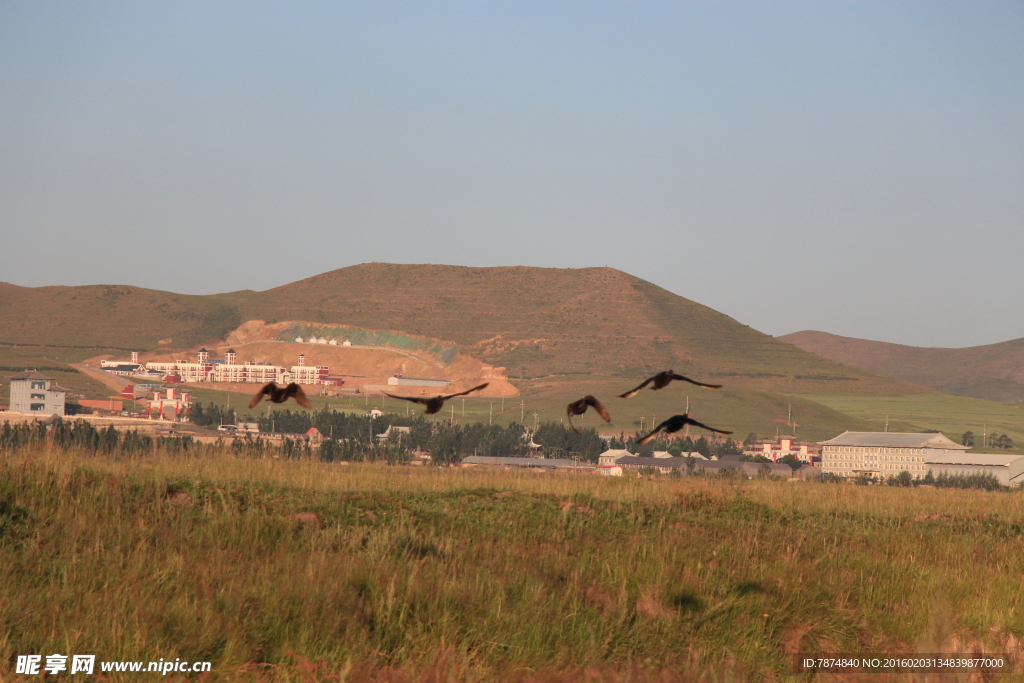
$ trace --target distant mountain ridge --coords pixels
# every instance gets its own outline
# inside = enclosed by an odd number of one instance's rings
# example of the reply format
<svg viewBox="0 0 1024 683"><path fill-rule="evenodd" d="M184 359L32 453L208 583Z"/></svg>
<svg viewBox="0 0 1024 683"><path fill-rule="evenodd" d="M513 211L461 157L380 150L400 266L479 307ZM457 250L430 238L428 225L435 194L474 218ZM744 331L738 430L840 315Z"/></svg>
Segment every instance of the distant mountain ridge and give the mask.
<svg viewBox="0 0 1024 683"><path fill-rule="evenodd" d="M802 331L777 337L802 349L839 363L929 387L946 393L1001 402L1024 404L1024 338L994 344L963 348L924 348L846 337L818 331Z"/></svg>
<svg viewBox="0 0 1024 683"><path fill-rule="evenodd" d="M509 379L527 382L553 376L635 377L666 368L774 392L843 393L913 393L922 389L828 361L738 323L730 317L626 273L607 267L572 269L520 267L475 268L456 266L370 263L339 269L261 292L248 290L214 295L183 295L120 285L27 288L4 284L0 289L0 343L46 343L51 345L185 349L224 338L246 320L265 320L268 324L297 320L391 330L454 342L461 352L507 369Z"/></svg>

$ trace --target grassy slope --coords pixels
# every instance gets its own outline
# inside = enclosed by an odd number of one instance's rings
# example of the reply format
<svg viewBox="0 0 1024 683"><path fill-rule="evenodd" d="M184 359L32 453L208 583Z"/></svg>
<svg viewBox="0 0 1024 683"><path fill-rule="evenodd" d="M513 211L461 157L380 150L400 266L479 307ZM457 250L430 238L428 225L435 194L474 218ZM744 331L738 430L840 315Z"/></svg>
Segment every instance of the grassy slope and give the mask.
<svg viewBox="0 0 1024 683"><path fill-rule="evenodd" d="M974 451L1001 452L998 448L983 448L982 437L985 430L989 435L1005 433L1013 439L1016 448L1008 452L1024 453L1024 406L998 403L945 394L870 397L862 396L804 395L799 398L827 406L843 414L878 424L888 416L890 431L904 431L919 432L929 429L939 430L959 443L961 435L967 431L973 431L976 436Z"/></svg>
<svg viewBox="0 0 1024 683"><path fill-rule="evenodd" d="M307 319L315 322L340 321L372 328L391 328L459 343L467 353L507 368L510 376L526 382L557 376L610 378L639 376L668 367L709 377L718 377L746 387L776 390L858 393L907 393L909 385L838 365L778 341L713 310L620 271L608 268L561 269L516 267L483 268L425 265L365 264L326 273L252 296L241 309L243 317L274 320Z"/></svg>
<svg viewBox="0 0 1024 683"><path fill-rule="evenodd" d="M996 401L1024 404L1024 338L995 344L958 349L946 348L924 348L844 337L816 331L802 331L779 338L803 349L840 363L958 395Z"/></svg>
<svg viewBox="0 0 1024 683"><path fill-rule="evenodd" d="M9 337L72 346L102 345L151 349L163 338L176 348L208 342L234 328L242 319L305 320L394 330L457 342L463 352L504 367L542 420L563 417L565 403L589 392L609 399L616 423L609 430L628 431L653 414L666 416L684 410L687 393L698 417L745 435L751 431L763 436L783 431L789 400L782 394L882 396L925 395L921 387L837 364L765 335L713 310L615 269L472 268L428 265L367 264L333 271L264 292L247 291L207 296L186 296L119 286L28 288L0 285L0 321ZM873 415L845 416L828 405L805 400L794 408L801 436L823 439L845 429L879 429L883 423ZM728 385L718 394L677 385L658 393L646 392L626 403L611 398L648 374L666 367ZM508 411L497 420L519 419L519 411ZM477 400L482 418L490 406Z"/></svg>
<svg viewBox="0 0 1024 683"><path fill-rule="evenodd" d="M44 374L53 378L57 384L69 390L69 399L85 398L92 399L108 398L115 393L101 383L69 366L67 362L76 362L88 355L95 354L93 350L54 348L35 346L20 347L0 346L0 367L9 369L0 370L0 382L3 386L0 402L7 404L9 397L9 377L26 369L38 369Z"/></svg>
<svg viewBox="0 0 1024 683"><path fill-rule="evenodd" d="M546 681L789 680L790 653L1011 652L1019 657L1024 615L1019 608L1022 562L1020 494L796 483L613 478L221 458L159 457L136 461L37 454L0 460L0 498L4 525L0 548L6 578L0 585L0 676L19 653L96 653L99 660L212 660L211 680L335 680L347 665L351 681ZM322 526L296 521L298 511L316 514Z"/></svg>
<svg viewBox="0 0 1024 683"><path fill-rule="evenodd" d="M241 323L236 309L215 297L183 295L122 285L102 285L71 287L62 286L30 288L0 283L0 344L43 344L76 349L108 349L156 349L162 339L171 339L168 343L179 349L223 336ZM236 300L244 300L246 293L237 293Z"/></svg>

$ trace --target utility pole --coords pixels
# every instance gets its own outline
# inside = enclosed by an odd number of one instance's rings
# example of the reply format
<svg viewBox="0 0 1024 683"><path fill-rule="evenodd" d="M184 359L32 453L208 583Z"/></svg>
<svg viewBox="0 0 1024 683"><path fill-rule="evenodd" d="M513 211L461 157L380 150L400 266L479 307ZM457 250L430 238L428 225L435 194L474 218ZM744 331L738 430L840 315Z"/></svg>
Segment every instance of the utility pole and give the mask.
<svg viewBox="0 0 1024 683"><path fill-rule="evenodd" d="M493 402L489 402L489 424L490 426L493 422Z"/></svg>
<svg viewBox="0 0 1024 683"><path fill-rule="evenodd" d="M886 433L888 432L889 416L888 414L886 417L885 427L885 431Z"/></svg>
<svg viewBox="0 0 1024 683"><path fill-rule="evenodd" d="M525 423L525 404L523 400L521 400L521 423Z"/></svg>
<svg viewBox="0 0 1024 683"><path fill-rule="evenodd" d="M465 415L465 398L462 398L462 416L464 419Z"/></svg>
<svg viewBox="0 0 1024 683"><path fill-rule="evenodd" d="M688 416L689 412L689 397L687 394L686 399L686 409L685 411ZM688 438L689 436L689 424L686 424L685 427L684 436Z"/></svg>

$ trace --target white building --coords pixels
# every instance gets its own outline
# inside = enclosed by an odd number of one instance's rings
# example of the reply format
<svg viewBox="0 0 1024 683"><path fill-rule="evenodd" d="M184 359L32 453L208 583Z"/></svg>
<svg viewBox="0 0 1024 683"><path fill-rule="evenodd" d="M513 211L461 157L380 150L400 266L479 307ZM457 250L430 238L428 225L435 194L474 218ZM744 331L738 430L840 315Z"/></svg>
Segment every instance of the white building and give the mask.
<svg viewBox="0 0 1024 683"><path fill-rule="evenodd" d="M209 381L211 373L215 367L213 363L207 361L193 362L183 359L172 362L150 362L146 363L147 370L166 376L173 375L180 377L182 382L202 382Z"/></svg>
<svg viewBox="0 0 1024 683"><path fill-rule="evenodd" d="M908 471L913 477L925 476L930 468L929 463L951 455L957 458L975 457L961 454L967 447L956 443L939 433L845 432L835 438L820 443L822 450L822 472L848 477L861 475L884 478L898 475L901 471Z"/></svg>
<svg viewBox="0 0 1024 683"><path fill-rule="evenodd" d="M210 381L230 383L288 383L292 381L290 373L284 367L250 361L228 364L216 364L210 376Z"/></svg>
<svg viewBox="0 0 1024 683"><path fill-rule="evenodd" d="M324 384L329 376L330 366L305 366L305 354L299 354L298 364L290 368L252 361L238 361L237 353L233 348L227 351L223 362L209 360L209 353L205 348L199 351L198 361L193 364L184 359L173 362L150 362L145 365L147 369L162 376L175 375L179 377L181 382L263 383L273 382L287 384L293 382L304 384Z"/></svg>
<svg viewBox="0 0 1024 683"><path fill-rule="evenodd" d="M65 401L67 390L54 384L53 379L34 370L30 371L26 370L11 377L9 409L13 412L45 416L65 414Z"/></svg>
<svg viewBox="0 0 1024 683"><path fill-rule="evenodd" d="M934 477L943 474L954 476L967 476L981 474L991 474L1004 486L1017 486L1024 482L1024 456L1009 454L993 454L985 453L969 454L960 453L932 456L927 463Z"/></svg>
<svg viewBox="0 0 1024 683"><path fill-rule="evenodd" d="M450 384L449 380L439 379L405 377L401 375L395 375L387 379L389 386L413 386L436 387L444 387Z"/></svg>
<svg viewBox="0 0 1024 683"><path fill-rule="evenodd" d="M621 449L612 449L602 452L599 456L599 465L602 466L608 465L609 466L615 465L622 457L632 456L634 455L627 450Z"/></svg>

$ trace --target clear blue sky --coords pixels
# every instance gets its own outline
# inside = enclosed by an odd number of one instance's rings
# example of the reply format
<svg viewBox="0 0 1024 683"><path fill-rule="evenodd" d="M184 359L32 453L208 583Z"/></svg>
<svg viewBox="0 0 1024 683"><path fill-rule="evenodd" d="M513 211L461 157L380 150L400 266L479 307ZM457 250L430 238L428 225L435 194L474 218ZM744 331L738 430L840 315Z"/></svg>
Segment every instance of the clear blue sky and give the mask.
<svg viewBox="0 0 1024 683"><path fill-rule="evenodd" d="M774 335L807 329L916 345L962 347L1024 336L1024 2L675 2L57 3L0 1L0 280L22 285L122 283L189 293L269 288L336 268L369 261L562 267L609 265L634 274Z"/></svg>

